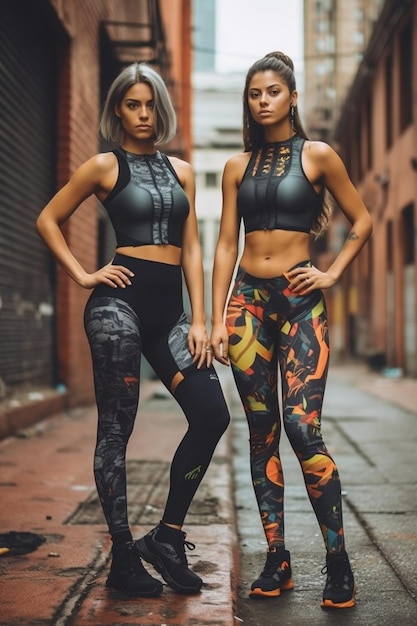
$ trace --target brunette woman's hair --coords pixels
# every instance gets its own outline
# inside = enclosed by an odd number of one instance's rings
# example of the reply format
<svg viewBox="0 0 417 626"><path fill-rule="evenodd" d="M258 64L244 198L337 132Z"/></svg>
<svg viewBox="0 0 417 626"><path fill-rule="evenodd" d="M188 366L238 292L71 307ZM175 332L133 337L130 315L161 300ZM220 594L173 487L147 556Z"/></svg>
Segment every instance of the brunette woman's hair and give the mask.
<svg viewBox="0 0 417 626"><path fill-rule="evenodd" d="M254 120L250 112L248 101L248 95L250 82L256 73L263 72L270 70L276 73L287 86L291 95L296 89L296 82L294 72L294 67L292 59L280 51L274 51L267 54L252 65L247 72L243 96L243 139L245 152L252 151L257 149L262 146L265 140L264 135L264 128ZM312 233L318 238L328 226L330 216L332 211L332 207L328 197L324 197L321 213L316 218L312 227ZM299 114L297 105L290 107L288 113L293 129L297 135L308 140L309 138L303 127Z"/></svg>
<svg viewBox="0 0 417 626"><path fill-rule="evenodd" d="M176 132L176 115L166 86L160 75L145 63L133 63L124 69L116 78L110 86L105 102L100 123L100 132L105 139L115 143L121 143L123 139L123 131L120 119L116 114L116 107L120 105L127 91L135 84L142 83L148 84L153 94L155 117L155 145L168 143L174 136Z"/></svg>

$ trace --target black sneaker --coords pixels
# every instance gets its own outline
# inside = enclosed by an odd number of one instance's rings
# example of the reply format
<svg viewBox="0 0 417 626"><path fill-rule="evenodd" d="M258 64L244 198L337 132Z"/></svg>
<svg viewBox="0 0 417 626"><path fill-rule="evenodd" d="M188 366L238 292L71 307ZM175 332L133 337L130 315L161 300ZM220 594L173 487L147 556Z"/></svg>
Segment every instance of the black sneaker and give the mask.
<svg viewBox="0 0 417 626"><path fill-rule="evenodd" d="M289 590L294 588L292 576L289 551L282 549L279 550L275 547L270 547L267 552L267 558L265 566L261 573L259 578L252 583L249 596L253 598L275 597L279 596L282 590Z"/></svg>
<svg viewBox="0 0 417 626"><path fill-rule="evenodd" d="M183 531L164 526L158 526L136 542L139 551L142 558L153 565L161 575L169 586L179 593L188 594L198 593L202 585L202 579L189 569L184 546L191 550L196 549L193 543L185 541L186 535ZM158 534L160 528L162 531L162 542Z"/></svg>
<svg viewBox="0 0 417 626"><path fill-rule="evenodd" d="M106 583L106 587L112 588L123 592L127 595L136 597L141 596L157 596L163 591L163 586L161 582L150 575L144 568L140 558L139 550L133 541L120 545L114 544L112 548L112 561L110 571Z"/></svg>
<svg viewBox="0 0 417 626"><path fill-rule="evenodd" d="M326 563L321 572L328 575L323 593L323 598L321 604L322 608L336 608L340 609L353 607L355 604L355 598L356 588L353 575L347 554L345 551L338 553L328 553L326 556Z"/></svg>

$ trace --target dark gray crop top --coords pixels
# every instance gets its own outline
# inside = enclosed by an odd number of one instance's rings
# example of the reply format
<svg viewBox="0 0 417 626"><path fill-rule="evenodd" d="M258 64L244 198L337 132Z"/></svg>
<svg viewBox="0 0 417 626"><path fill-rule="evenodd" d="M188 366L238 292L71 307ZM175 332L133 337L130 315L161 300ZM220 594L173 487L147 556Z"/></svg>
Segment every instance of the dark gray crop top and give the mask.
<svg viewBox="0 0 417 626"><path fill-rule="evenodd" d="M237 198L238 214L243 220L246 234L258 230L268 230L279 229L309 233L314 222L322 207L323 197L323 192L317 193L305 174L302 166L301 157L305 139L295 135L292 139L282 142L268 143L253 151L238 191Z"/></svg>
<svg viewBox="0 0 417 626"><path fill-rule="evenodd" d="M117 247L128 246L138 246L152 244L170 244L178 247L182 246L182 232L185 221L189 213L189 201L168 158L159 151L151 155L136 155L119 148L113 151L118 160L119 172L116 185L102 203L108 213L115 232Z"/></svg>

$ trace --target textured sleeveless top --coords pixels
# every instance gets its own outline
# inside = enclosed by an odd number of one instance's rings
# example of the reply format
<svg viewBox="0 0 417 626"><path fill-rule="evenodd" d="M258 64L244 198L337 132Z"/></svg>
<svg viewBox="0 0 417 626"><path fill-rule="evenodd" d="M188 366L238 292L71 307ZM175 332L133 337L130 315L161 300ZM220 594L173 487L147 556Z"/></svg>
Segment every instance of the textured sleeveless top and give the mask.
<svg viewBox="0 0 417 626"><path fill-rule="evenodd" d="M182 246L182 232L185 221L189 213L189 201L168 158L159 151L151 155L136 155L119 148L113 151L117 158L119 167L118 178L114 188L102 203L108 213L115 232L117 247L128 246L139 246L153 244L170 244L178 247Z"/></svg>
<svg viewBox="0 0 417 626"><path fill-rule="evenodd" d="M243 177L237 196L238 215L243 219L246 234L258 230L270 230L279 229L309 233L314 222L321 211L324 191L318 194L304 173L301 159L302 151L305 139L298 136L294 137L283 142L267 143L253 151Z"/></svg>

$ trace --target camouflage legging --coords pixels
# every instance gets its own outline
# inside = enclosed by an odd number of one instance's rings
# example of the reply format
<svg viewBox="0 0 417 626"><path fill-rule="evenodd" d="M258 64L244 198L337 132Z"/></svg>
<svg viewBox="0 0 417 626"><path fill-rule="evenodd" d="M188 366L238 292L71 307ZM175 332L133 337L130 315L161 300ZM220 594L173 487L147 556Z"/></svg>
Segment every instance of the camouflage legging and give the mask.
<svg viewBox="0 0 417 626"><path fill-rule="evenodd" d="M128 266L135 274L131 287L117 289L101 285L94 290L86 306L85 315L85 327L92 354L96 399L98 410L98 430L94 461L94 470L97 489L110 532L117 533L128 529L126 490L126 447L135 422L139 398L141 354L144 354L157 374L179 403L188 421L188 429L172 460L170 478L170 488L163 519L167 523L182 525L190 503L206 471L215 448L229 421L229 414L215 370L211 367L198 370L192 361L187 342L189 324L183 311L181 273L180 267L117 255L113 263Z"/></svg>
<svg viewBox="0 0 417 626"><path fill-rule="evenodd" d="M344 547L340 483L337 468L324 443L321 431L321 412L327 374L329 349L327 316L323 296L319 290L304 296L293 295L288 288L288 280L283 276L269 279L255 278L239 267L233 292L228 306L226 322L230 338L229 353L234 376L247 418L250 434L250 457L253 484L268 545L284 546L284 480L279 451L281 420L279 412L277 383L278 363L281 373L283 424L292 447L301 465L309 497L319 523L326 547L330 551L338 551Z"/></svg>

